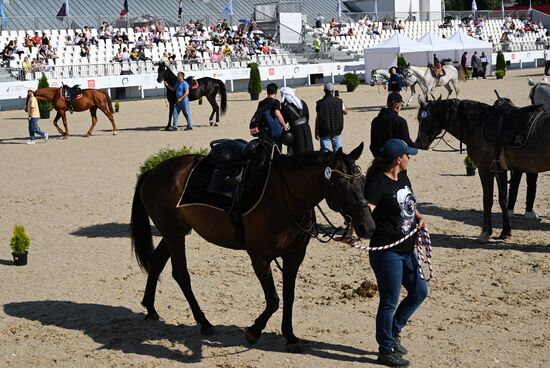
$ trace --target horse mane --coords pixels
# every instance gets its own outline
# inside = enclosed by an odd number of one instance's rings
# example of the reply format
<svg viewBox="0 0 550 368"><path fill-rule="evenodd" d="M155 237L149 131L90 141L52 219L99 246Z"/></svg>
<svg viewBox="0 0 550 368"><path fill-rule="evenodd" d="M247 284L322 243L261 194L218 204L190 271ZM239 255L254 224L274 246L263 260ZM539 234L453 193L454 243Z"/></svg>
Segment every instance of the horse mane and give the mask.
<svg viewBox="0 0 550 368"><path fill-rule="evenodd" d="M336 154L334 152L330 152L312 151L289 156L285 155L276 156L273 162L275 168L286 170L300 169L301 168L318 165L329 164L334 158Z"/></svg>
<svg viewBox="0 0 550 368"><path fill-rule="evenodd" d="M441 121L445 121L449 122L449 126L453 126L457 122L465 126L467 131L472 127L483 122L484 117L488 110L492 108L492 106L478 101L470 100L462 100L454 98L456 99L437 100L429 102L431 115Z"/></svg>

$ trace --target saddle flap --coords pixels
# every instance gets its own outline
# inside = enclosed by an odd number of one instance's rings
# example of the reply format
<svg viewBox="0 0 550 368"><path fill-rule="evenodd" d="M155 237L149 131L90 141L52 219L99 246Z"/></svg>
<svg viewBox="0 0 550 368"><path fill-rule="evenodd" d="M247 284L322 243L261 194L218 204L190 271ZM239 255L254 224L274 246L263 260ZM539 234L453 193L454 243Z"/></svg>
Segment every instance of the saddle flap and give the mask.
<svg viewBox="0 0 550 368"><path fill-rule="evenodd" d="M543 113L539 105L532 105L519 108L507 101L504 101L495 106L494 110L487 115L483 127L483 136L486 141L499 147L520 148L526 144L533 131L539 116Z"/></svg>

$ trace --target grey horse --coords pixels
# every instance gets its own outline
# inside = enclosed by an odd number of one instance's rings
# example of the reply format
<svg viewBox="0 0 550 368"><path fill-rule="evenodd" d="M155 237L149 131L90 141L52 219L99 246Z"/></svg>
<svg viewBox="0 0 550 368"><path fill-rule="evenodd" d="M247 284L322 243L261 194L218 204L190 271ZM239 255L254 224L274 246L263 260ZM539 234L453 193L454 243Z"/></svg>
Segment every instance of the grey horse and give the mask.
<svg viewBox="0 0 550 368"><path fill-rule="evenodd" d="M529 95L532 104L539 104L543 105L544 112L550 112L550 83L545 81L539 82L535 82L528 78L528 83L531 87Z"/></svg>

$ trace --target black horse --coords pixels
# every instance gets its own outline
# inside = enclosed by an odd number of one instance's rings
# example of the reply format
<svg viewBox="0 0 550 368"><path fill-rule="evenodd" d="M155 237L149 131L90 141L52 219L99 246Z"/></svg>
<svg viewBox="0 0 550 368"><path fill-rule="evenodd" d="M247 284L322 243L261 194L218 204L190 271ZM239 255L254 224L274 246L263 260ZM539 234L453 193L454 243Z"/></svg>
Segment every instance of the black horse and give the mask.
<svg viewBox="0 0 550 368"><path fill-rule="evenodd" d="M186 79L190 86L189 97L189 101L197 100L203 97L207 98L213 109L213 110L209 118L210 125L217 126L219 122L220 108L216 101L216 96L219 92L221 96L221 115L225 115L227 108L227 97L225 84L220 80L208 77L204 77L196 80L198 86L194 88L194 80L191 76ZM178 79L172 71L164 62L159 63L157 82L161 83L165 81L174 87ZM171 125L172 121L172 114L176 99L176 92L166 88L166 96L169 103L169 116L167 125L167 129ZM214 123L213 120L214 114L216 114L216 120Z"/></svg>

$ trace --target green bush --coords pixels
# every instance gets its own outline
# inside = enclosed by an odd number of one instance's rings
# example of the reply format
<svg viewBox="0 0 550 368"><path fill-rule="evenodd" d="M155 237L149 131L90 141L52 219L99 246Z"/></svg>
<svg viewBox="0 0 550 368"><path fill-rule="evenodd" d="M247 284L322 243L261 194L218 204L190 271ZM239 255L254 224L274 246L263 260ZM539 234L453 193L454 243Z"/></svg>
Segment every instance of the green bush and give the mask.
<svg viewBox="0 0 550 368"><path fill-rule="evenodd" d="M45 110L49 111L53 109L53 105L50 101L38 100L38 104L39 110ZM38 88L48 88L49 84L47 76L43 73L42 72L42 76L40 79L38 83Z"/></svg>
<svg viewBox="0 0 550 368"><path fill-rule="evenodd" d="M505 70L497 70L495 73L495 77L496 75L497 79L501 79L503 78L505 74Z"/></svg>
<svg viewBox="0 0 550 368"><path fill-rule="evenodd" d="M496 64L496 70L499 71L499 70L504 72L505 75L506 65L506 64L504 56L502 52L503 51L498 51L497 55Z"/></svg>
<svg viewBox="0 0 550 368"><path fill-rule="evenodd" d="M114 106L114 107L117 111L120 107L120 105L119 101L115 101Z"/></svg>
<svg viewBox="0 0 550 368"><path fill-rule="evenodd" d="M204 155L208 154L208 149L204 148L201 148L197 150L190 147L184 146L181 149L165 148L147 158L139 168L141 174L142 174L152 169L164 161L174 157L190 154L197 154Z"/></svg>
<svg viewBox="0 0 550 368"><path fill-rule="evenodd" d="M397 65L398 69L402 72L407 66L407 62L406 60L402 54L401 53L398 57L397 61Z"/></svg>
<svg viewBox="0 0 550 368"><path fill-rule="evenodd" d="M21 225L15 225L13 230L13 234L10 243L11 249L14 254L24 254L27 252L30 245L30 239L26 232L24 227Z"/></svg>
<svg viewBox="0 0 550 368"><path fill-rule="evenodd" d="M248 87L248 92L251 94L257 93L257 94L261 93L262 89L260 73L258 66L255 62L250 65L250 75Z"/></svg>
<svg viewBox="0 0 550 368"><path fill-rule="evenodd" d="M344 76L343 81L342 83L346 85L349 89L353 91L354 90L359 86L360 82L358 75L354 73L346 73Z"/></svg>
<svg viewBox="0 0 550 368"><path fill-rule="evenodd" d="M464 165L465 163L466 168L471 169L476 169L477 166L476 165L474 161L467 155L464 160Z"/></svg>

